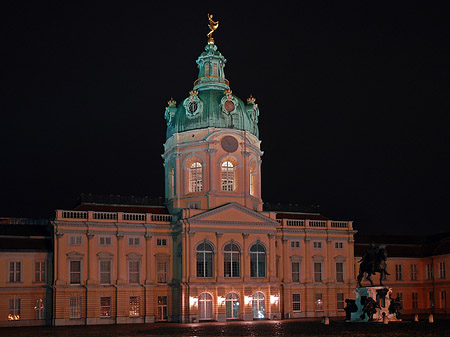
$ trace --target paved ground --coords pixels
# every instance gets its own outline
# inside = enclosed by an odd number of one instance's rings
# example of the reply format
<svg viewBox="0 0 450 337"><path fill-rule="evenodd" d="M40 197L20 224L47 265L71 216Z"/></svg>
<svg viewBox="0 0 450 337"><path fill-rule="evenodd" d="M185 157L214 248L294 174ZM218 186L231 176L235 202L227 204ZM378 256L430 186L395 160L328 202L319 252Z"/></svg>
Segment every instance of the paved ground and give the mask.
<svg viewBox="0 0 450 337"><path fill-rule="evenodd" d="M450 320L437 320L432 324L423 321L416 323L408 321L384 325L380 323L346 323L342 321L335 321L331 320L330 325L326 326L317 321L294 320L272 321L238 322L189 324L167 323L123 325L62 327L40 327L0 328L0 336L12 336L16 337L29 336L106 336L110 337L117 336L207 336L281 336L285 337L296 336L356 336L414 336L418 337L433 336L450 336Z"/></svg>

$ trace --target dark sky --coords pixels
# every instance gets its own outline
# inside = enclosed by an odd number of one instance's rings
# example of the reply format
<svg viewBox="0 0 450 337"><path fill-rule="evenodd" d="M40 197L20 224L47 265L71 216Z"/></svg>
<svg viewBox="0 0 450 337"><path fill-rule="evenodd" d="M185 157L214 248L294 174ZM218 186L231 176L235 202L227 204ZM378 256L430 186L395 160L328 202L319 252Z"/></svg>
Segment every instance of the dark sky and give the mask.
<svg viewBox="0 0 450 337"><path fill-rule="evenodd" d="M137 4L104 2L58 2L13 2L1 8L1 110L0 216L50 217L56 208L71 208L80 193L163 196L163 168L161 156L165 139L164 109L170 96L180 102L187 96L197 75L196 61L207 42L207 13L211 12L221 25L214 35L217 46L227 60L225 71L234 94L244 100L252 93L260 107L260 135L263 150L262 183L263 201L275 203L319 204L324 215L336 220L354 220L356 229L362 232L421 233L449 231L450 223L447 213L450 200L449 112L450 34L447 10L432 2L309 2L289 8L272 2L251 4L184 2L183 8L173 2Z"/></svg>

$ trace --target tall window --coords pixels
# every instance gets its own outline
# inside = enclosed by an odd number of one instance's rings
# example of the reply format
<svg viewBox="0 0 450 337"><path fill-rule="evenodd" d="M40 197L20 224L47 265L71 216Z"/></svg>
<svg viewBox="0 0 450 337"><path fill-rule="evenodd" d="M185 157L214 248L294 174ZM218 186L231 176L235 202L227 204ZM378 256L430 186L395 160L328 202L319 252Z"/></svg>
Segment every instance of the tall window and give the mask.
<svg viewBox="0 0 450 337"><path fill-rule="evenodd" d="M417 281L418 277L417 272L417 264L411 264L411 280L413 281Z"/></svg>
<svg viewBox="0 0 450 337"><path fill-rule="evenodd" d="M198 296L199 315L199 319L202 320L211 319L212 317L213 309L212 304L213 306L212 300L212 296L208 293L203 293Z"/></svg>
<svg viewBox="0 0 450 337"><path fill-rule="evenodd" d="M36 261L34 264L34 273L35 271L34 277L35 275L34 280L36 282L45 282L45 262L43 261Z"/></svg>
<svg viewBox="0 0 450 337"><path fill-rule="evenodd" d="M418 294L417 292L413 292L412 295L412 307L413 309L417 309L418 307Z"/></svg>
<svg viewBox="0 0 450 337"><path fill-rule="evenodd" d="M227 277L240 277L240 252L239 248L236 244L232 243L228 244L224 247L224 276Z"/></svg>
<svg viewBox="0 0 450 337"><path fill-rule="evenodd" d="M197 246L197 277L213 277L213 249L211 245L207 242L203 242Z"/></svg>
<svg viewBox="0 0 450 337"><path fill-rule="evenodd" d="M140 316L140 297L138 296L130 296L129 299L129 316L132 317L136 317Z"/></svg>
<svg viewBox="0 0 450 337"><path fill-rule="evenodd" d="M396 280L401 280L403 279L402 274L402 265L398 264L395 265L395 270Z"/></svg>
<svg viewBox="0 0 450 337"><path fill-rule="evenodd" d="M322 282L322 263L320 262L314 262L314 282L318 283Z"/></svg>
<svg viewBox="0 0 450 337"><path fill-rule="evenodd" d="M128 275L129 283L132 284L139 284L140 280L140 260L134 259L128 261Z"/></svg>
<svg viewBox="0 0 450 337"><path fill-rule="evenodd" d="M293 282L299 282L300 280L300 262L296 261L292 261L291 263L292 279Z"/></svg>
<svg viewBox="0 0 450 337"><path fill-rule="evenodd" d="M158 260L157 265L157 279L158 283L167 283L168 277L168 261L166 261Z"/></svg>
<svg viewBox="0 0 450 337"><path fill-rule="evenodd" d="M158 296L158 315L157 317L158 321L167 321L168 317L168 303L167 296Z"/></svg>
<svg viewBox="0 0 450 337"><path fill-rule="evenodd" d="M73 297L70 297L69 304L69 318L81 318L81 296L77 296Z"/></svg>
<svg viewBox="0 0 450 337"><path fill-rule="evenodd" d="M9 262L9 279L8 277L9 282L21 282L21 262L19 261L12 261L14 262Z"/></svg>
<svg viewBox="0 0 450 337"><path fill-rule="evenodd" d="M20 315L21 299L19 298L10 298L9 301L9 309L8 320L12 321L13 320L20 320Z"/></svg>
<svg viewBox="0 0 450 337"><path fill-rule="evenodd" d="M235 293L228 293L226 297L226 318L229 319L235 319L239 318L239 306L240 308L239 302L239 298L237 294Z"/></svg>
<svg viewBox="0 0 450 337"><path fill-rule="evenodd" d="M254 196L256 195L256 187L257 189L256 182L257 179L256 163L257 162L253 161L250 166L250 193L253 197Z"/></svg>
<svg viewBox="0 0 450 337"><path fill-rule="evenodd" d="M337 309L339 310L343 310L344 308L344 293L337 293Z"/></svg>
<svg viewBox="0 0 450 337"><path fill-rule="evenodd" d="M221 182L222 190L223 191L233 191L234 189L234 185L235 167L232 162L228 161L224 161L221 166L222 174Z"/></svg>
<svg viewBox="0 0 450 337"><path fill-rule="evenodd" d="M344 282L344 272L343 263L341 262L336 262L336 281L339 282Z"/></svg>
<svg viewBox="0 0 450 337"><path fill-rule="evenodd" d="M447 298L446 295L446 290L442 290L441 292L440 301L440 305L441 309L445 309L446 307Z"/></svg>
<svg viewBox="0 0 450 337"><path fill-rule="evenodd" d="M189 169L189 181L190 185L189 188L190 192L199 192L203 191L203 179L202 170L203 170L202 166L200 162L196 162L192 163Z"/></svg>
<svg viewBox="0 0 450 337"><path fill-rule="evenodd" d="M35 304L34 308L35 312L35 319L45 319L45 298L40 298L35 300Z"/></svg>
<svg viewBox="0 0 450 337"><path fill-rule="evenodd" d="M256 318L261 319L265 318L265 301L264 294L261 292L256 292L253 296L252 300L252 304L253 318Z"/></svg>
<svg viewBox="0 0 450 337"><path fill-rule="evenodd" d="M258 242L251 246L250 251L250 261L251 277L265 277L266 261L266 252L265 247L260 243Z"/></svg>
<svg viewBox="0 0 450 337"><path fill-rule="evenodd" d="M315 301L316 311L323 311L323 294L321 293L316 293L315 296Z"/></svg>
<svg viewBox="0 0 450 337"><path fill-rule="evenodd" d="M296 293L292 294L292 308L294 312L300 312L301 310L301 294L299 293Z"/></svg>
<svg viewBox="0 0 450 337"><path fill-rule="evenodd" d="M111 317L111 297L107 296L108 297L100 297L100 317L106 318Z"/></svg>
<svg viewBox="0 0 450 337"><path fill-rule="evenodd" d="M427 280L432 280L433 278L433 263L432 265L431 263L426 265L426 274Z"/></svg>
<svg viewBox="0 0 450 337"><path fill-rule="evenodd" d="M111 260L99 260L100 276L100 283L103 284L111 284Z"/></svg>
<svg viewBox="0 0 450 337"><path fill-rule="evenodd" d="M71 260L69 263L70 283L71 284L81 284L81 260Z"/></svg>
<svg viewBox="0 0 450 337"><path fill-rule="evenodd" d="M445 279L446 278L445 263L446 262L440 262L440 266L439 271L440 277L441 279Z"/></svg>
<svg viewBox="0 0 450 337"><path fill-rule="evenodd" d="M210 75L210 65L209 63L205 63L204 70L205 68L204 75L205 77L209 77Z"/></svg>
<svg viewBox="0 0 450 337"><path fill-rule="evenodd" d="M215 63L213 63L213 75L211 75L217 77L218 75L218 65Z"/></svg>

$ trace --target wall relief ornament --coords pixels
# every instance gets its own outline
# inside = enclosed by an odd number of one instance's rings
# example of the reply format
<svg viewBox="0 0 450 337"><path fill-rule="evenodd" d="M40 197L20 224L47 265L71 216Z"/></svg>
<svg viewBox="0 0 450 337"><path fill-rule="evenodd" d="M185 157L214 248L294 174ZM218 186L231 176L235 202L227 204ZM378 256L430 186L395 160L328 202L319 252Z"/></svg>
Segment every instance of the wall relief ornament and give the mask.
<svg viewBox="0 0 450 337"><path fill-rule="evenodd" d="M183 105L185 109L187 117L192 119L198 117L203 110L203 103L198 96L198 91L193 90L189 92L190 96L184 100Z"/></svg>
<svg viewBox="0 0 450 337"><path fill-rule="evenodd" d="M225 90L224 92L225 96L221 99L221 103L222 111L224 114L229 115L235 114L237 113L236 109L238 105L238 102L236 98L232 95L232 91L230 90Z"/></svg>

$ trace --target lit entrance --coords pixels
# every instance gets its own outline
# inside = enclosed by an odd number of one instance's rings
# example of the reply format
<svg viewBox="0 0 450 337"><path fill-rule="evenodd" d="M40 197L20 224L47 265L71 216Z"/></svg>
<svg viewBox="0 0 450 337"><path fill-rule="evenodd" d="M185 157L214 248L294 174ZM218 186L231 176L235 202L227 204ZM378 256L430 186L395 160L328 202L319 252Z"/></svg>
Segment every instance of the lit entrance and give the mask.
<svg viewBox="0 0 450 337"><path fill-rule="evenodd" d="M201 293L198 299L199 304L199 320L209 320L213 318L212 315L212 296L208 293Z"/></svg>
<svg viewBox="0 0 450 337"><path fill-rule="evenodd" d="M265 301L264 294L261 292L256 292L253 296L252 300L253 318L256 319L261 319L265 318Z"/></svg>
<svg viewBox="0 0 450 337"><path fill-rule="evenodd" d="M229 319L238 319L239 317L239 307L240 305L238 295L235 293L229 293L226 297L226 318Z"/></svg>

